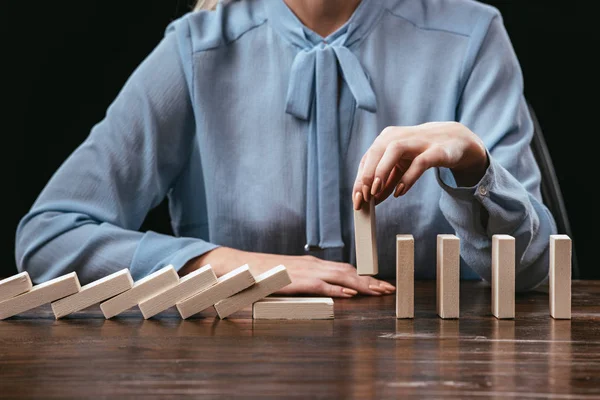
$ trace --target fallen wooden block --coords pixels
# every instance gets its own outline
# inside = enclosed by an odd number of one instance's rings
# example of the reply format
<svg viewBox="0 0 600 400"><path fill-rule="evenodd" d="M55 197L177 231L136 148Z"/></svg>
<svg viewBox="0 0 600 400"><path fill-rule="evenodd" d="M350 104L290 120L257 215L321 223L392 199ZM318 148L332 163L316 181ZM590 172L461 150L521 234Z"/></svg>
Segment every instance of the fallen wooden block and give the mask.
<svg viewBox="0 0 600 400"><path fill-rule="evenodd" d="M414 239L413 235L396 235L396 318L414 318Z"/></svg>
<svg viewBox="0 0 600 400"><path fill-rule="evenodd" d="M460 240L457 236L449 234L439 234L437 237L437 275L436 279L437 295L437 313L442 319L459 318L460 314Z"/></svg>
<svg viewBox="0 0 600 400"><path fill-rule="evenodd" d="M229 297L251 286L255 282L254 278L249 269L249 265L244 265L218 278L217 283L176 304L181 317L185 319L210 307L219 301Z"/></svg>
<svg viewBox="0 0 600 400"><path fill-rule="evenodd" d="M134 283L132 288L100 304L100 307L106 319L109 319L131 308L136 306L143 301L167 289L176 285L179 281L178 273L172 265L169 265L145 277Z"/></svg>
<svg viewBox="0 0 600 400"><path fill-rule="evenodd" d="M510 319L515 317L515 238L509 235L497 234L492 236L492 277L491 294L492 314L499 319Z"/></svg>
<svg viewBox="0 0 600 400"><path fill-rule="evenodd" d="M285 266L279 265L259 275L255 278L255 284L244 290L232 296L218 302L214 306L218 316L222 319L243 308L251 305L255 302L275 292L291 283L291 280Z"/></svg>
<svg viewBox="0 0 600 400"><path fill-rule="evenodd" d="M372 276L378 274L378 257L376 235L376 225L375 202L374 197L371 201L362 203L361 209L354 211L355 246L357 270L357 275L365 275Z"/></svg>
<svg viewBox="0 0 600 400"><path fill-rule="evenodd" d="M128 269L123 269L100 279L83 286L78 292L69 296L51 303L52 309L57 320L72 313L82 310L119 294L132 288L133 280Z"/></svg>
<svg viewBox="0 0 600 400"><path fill-rule="evenodd" d="M270 320L274 319L291 320L307 320L334 319L334 303L332 298L322 297L267 297L258 301L253 304L253 319L263 319Z"/></svg>
<svg viewBox="0 0 600 400"><path fill-rule="evenodd" d="M215 273L210 265L206 265L186 275L180 279L178 284L163 291L139 303L139 307L145 319L148 319L157 314L171 307L176 306L177 303L215 284L217 280Z"/></svg>
<svg viewBox="0 0 600 400"><path fill-rule="evenodd" d="M4 301L0 302L0 320L2 320L51 302L61 299L78 292L81 287L76 273L72 272L32 287L29 291Z"/></svg>
<svg viewBox="0 0 600 400"><path fill-rule="evenodd" d="M26 292L32 288L32 283L29 274L25 271L0 281L0 302L9 299Z"/></svg>
<svg viewBox="0 0 600 400"><path fill-rule="evenodd" d="M572 257L572 243L569 235L550 235L549 254L549 304L551 317L555 319L571 319L571 299Z"/></svg>

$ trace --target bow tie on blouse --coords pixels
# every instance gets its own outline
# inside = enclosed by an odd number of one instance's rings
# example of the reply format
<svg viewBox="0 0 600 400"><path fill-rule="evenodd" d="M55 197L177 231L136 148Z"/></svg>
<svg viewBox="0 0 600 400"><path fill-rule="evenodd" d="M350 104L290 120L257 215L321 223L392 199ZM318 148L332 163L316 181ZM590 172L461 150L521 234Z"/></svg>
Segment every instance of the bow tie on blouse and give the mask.
<svg viewBox="0 0 600 400"><path fill-rule="evenodd" d="M341 77L345 81L355 101L358 108L371 112L376 112L376 97L365 72L357 57L349 48L361 39L378 15L366 5L367 1L363 0L348 23L324 40L314 33L303 27L290 10L280 1L269 3L270 8L279 3L280 13L274 23L282 32L285 38L301 50L296 55L291 68L286 101L286 112L300 119L308 121L309 126L308 141L306 219L306 250L337 248L343 248L341 224L340 179L340 139L338 96L339 92L338 83Z"/></svg>

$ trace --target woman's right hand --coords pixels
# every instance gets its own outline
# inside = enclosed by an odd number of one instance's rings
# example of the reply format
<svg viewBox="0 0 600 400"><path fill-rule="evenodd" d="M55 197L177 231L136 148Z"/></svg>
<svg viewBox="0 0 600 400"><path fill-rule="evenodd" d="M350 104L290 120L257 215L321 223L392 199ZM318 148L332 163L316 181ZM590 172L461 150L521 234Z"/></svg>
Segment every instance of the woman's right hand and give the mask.
<svg viewBox="0 0 600 400"><path fill-rule="evenodd" d="M278 265L284 265L289 273L292 283L274 294L284 295L301 294L348 298L358 294L367 295L376 295L390 294L395 291L395 287L389 283L367 276L358 276L356 268L349 264L324 260L311 256L293 256L248 252L225 247L220 247L189 261L178 273L183 276L209 263L219 277L242 265L248 264L252 274L256 276Z"/></svg>

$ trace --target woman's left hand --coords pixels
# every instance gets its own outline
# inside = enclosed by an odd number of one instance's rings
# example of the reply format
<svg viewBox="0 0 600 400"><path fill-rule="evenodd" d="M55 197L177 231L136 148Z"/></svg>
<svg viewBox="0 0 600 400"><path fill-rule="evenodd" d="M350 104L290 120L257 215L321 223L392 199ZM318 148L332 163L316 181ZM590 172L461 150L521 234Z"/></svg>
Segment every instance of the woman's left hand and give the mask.
<svg viewBox="0 0 600 400"><path fill-rule="evenodd" d="M353 203L355 209L359 209L363 201L370 201L371 196L375 196L376 203L380 203L393 192L395 197L404 195L427 169L434 167L445 167L451 170L459 186L475 186L484 175L489 163L486 150L482 140L465 126L457 122L431 122L415 126L385 128L377 138L361 160L353 190Z"/></svg>

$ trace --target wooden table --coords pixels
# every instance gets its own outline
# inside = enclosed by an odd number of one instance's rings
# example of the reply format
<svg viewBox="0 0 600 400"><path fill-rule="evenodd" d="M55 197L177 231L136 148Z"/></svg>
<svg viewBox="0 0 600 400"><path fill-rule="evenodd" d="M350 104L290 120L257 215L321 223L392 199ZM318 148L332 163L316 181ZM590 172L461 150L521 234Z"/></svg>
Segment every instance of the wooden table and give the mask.
<svg viewBox="0 0 600 400"><path fill-rule="evenodd" d="M355 298L335 301L336 320L306 321L271 321L251 320L249 310L238 313L228 320L215 319L213 312L183 322L173 308L146 322L135 308L114 320L105 320L98 308L92 308L55 322L49 306L0 322L0 397L55 397L59 398L110 397L180 398L187 395L208 397L291 398L434 398L600 398L600 282L576 281L573 285L573 320L552 320L548 314L548 295L543 291L517 296L515 320L496 320L490 313L490 287L484 283L466 282L461 285L461 319L441 320L435 315L435 282L417 282L414 320L395 320L395 296Z"/></svg>

